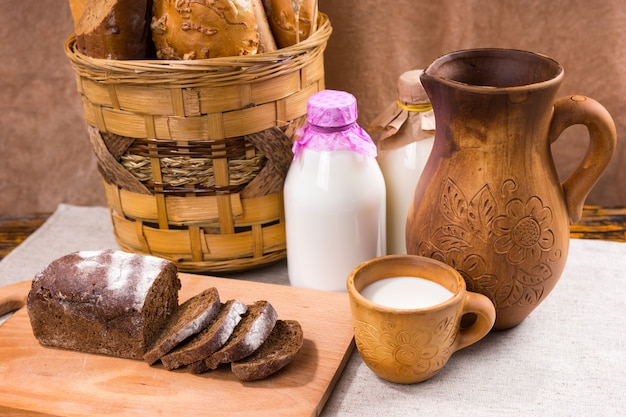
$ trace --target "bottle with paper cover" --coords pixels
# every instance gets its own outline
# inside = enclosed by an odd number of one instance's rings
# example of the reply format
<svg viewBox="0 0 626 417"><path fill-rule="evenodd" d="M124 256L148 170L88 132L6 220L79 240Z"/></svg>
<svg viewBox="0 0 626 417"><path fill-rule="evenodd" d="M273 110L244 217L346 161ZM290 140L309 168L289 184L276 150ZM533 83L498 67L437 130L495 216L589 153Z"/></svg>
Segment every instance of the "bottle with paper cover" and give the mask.
<svg viewBox="0 0 626 417"><path fill-rule="evenodd" d="M409 206L413 198L415 188L432 150L435 131L435 118L429 99L420 82L421 69L403 72L397 81L398 100L386 108L371 124L368 128L378 147L377 159L386 182L387 244L387 254L406 254L406 222Z"/></svg>
<svg viewBox="0 0 626 417"><path fill-rule="evenodd" d="M346 280L352 269L365 260L384 255L386 246L386 203L384 178L376 160L377 149L370 136L357 123L357 99L345 91L323 90L310 97L307 106L307 123L297 134L298 138L293 145L294 158L286 177L284 188L284 200L287 248L288 273L290 282L293 286L331 291L346 291Z"/></svg>

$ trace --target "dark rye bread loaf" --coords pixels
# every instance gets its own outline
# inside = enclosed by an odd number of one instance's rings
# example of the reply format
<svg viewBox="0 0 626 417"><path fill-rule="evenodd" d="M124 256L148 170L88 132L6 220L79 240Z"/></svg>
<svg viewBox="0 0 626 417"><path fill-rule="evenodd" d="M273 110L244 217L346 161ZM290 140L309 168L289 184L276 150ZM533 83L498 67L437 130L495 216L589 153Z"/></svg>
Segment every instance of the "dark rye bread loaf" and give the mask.
<svg viewBox="0 0 626 417"><path fill-rule="evenodd" d="M156 362L163 356L183 341L205 329L220 311L221 305L218 290L212 287L192 297L179 306L173 315L169 318L157 340L155 342L144 355L143 359L151 365Z"/></svg>
<svg viewBox="0 0 626 417"><path fill-rule="evenodd" d="M251 354L260 347L270 334L277 320L277 312L268 301L260 300L249 306L246 313L233 332L231 336L224 346L208 357L200 361L195 362L191 364L191 371L194 373L202 373L207 371L216 369L220 364L237 361Z"/></svg>
<svg viewBox="0 0 626 417"><path fill-rule="evenodd" d="M295 320L278 320L266 341L254 352L242 360L231 363L231 369L233 373L239 380L246 381L250 381L262 379L277 372L291 362L300 350L303 344L303 332L300 323Z"/></svg>
<svg viewBox="0 0 626 417"><path fill-rule="evenodd" d="M152 345L171 316L177 310L180 285L175 264L163 259L111 250L74 252L52 262L34 277L27 299L27 309L34 335L42 345L141 360L148 346Z"/></svg>
<svg viewBox="0 0 626 417"><path fill-rule="evenodd" d="M189 339L161 358L162 363L166 369L171 370L199 361L209 356L222 347L226 342L233 332L235 328L241 320L242 316L247 310L247 306L243 303L237 300L230 300L222 305L219 313L204 330Z"/></svg>

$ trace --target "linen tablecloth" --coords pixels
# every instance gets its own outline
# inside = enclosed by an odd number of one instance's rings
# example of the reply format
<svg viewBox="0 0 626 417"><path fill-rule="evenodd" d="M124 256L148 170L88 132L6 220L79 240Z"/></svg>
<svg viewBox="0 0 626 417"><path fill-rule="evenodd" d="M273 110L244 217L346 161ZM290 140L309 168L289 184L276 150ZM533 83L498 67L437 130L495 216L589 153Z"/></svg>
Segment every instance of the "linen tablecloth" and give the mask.
<svg viewBox="0 0 626 417"><path fill-rule="evenodd" d="M432 379L416 385L398 385L379 379L365 366L357 352L352 355L323 411L321 416L482 416L626 416L626 363L626 333L623 328L626 317L626 289L622 278L626 269L626 244L594 240L572 239L566 267L558 284L540 306L520 325L508 331L491 333L483 340L454 354L444 369ZM0 285L27 280L51 261L74 250L94 250L118 247L114 239L108 211L105 207L83 207L61 205L45 224L0 262ZM267 267L239 274L219 274L227 277L288 285L286 261Z"/></svg>

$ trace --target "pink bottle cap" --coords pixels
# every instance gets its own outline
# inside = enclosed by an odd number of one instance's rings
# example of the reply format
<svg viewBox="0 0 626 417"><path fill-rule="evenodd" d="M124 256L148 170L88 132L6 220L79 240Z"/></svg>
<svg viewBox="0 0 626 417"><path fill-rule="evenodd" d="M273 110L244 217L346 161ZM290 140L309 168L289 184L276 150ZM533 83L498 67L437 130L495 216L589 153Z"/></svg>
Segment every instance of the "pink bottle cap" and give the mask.
<svg viewBox="0 0 626 417"><path fill-rule="evenodd" d="M321 127L339 127L346 126L357 121L358 114L356 98L351 94L343 91L329 90L323 90L311 96L308 101L307 106L307 119L310 124Z"/></svg>
<svg viewBox="0 0 626 417"><path fill-rule="evenodd" d="M317 150L342 151L352 151L376 158L377 152L376 146L368 134L356 123L358 115L356 98L351 94L343 91L329 90L323 90L311 96L307 103L307 123L295 133L298 138L293 144L294 161L305 148Z"/></svg>

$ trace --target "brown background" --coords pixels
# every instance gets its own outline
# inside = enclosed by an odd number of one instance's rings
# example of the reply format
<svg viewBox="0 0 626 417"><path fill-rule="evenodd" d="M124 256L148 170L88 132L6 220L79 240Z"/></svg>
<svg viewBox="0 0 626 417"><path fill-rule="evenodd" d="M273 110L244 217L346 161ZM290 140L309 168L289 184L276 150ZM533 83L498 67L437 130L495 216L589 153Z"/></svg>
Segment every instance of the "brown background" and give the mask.
<svg viewBox="0 0 626 417"><path fill-rule="evenodd" d="M502 47L524 49L545 54L559 61L565 69L565 79L559 95L580 94L595 98L612 114L618 129L618 149L609 168L592 191L586 203L609 206L626 205L626 147L623 143L626 126L626 9L623 0L555 0L551 1L537 0L443 0L439 1L397 0L392 2L377 0L320 0L320 10L328 14L334 29L326 54L326 87L349 91L358 98L361 124L366 125L395 98L396 79L403 71L425 67L437 57L453 50L477 47ZM102 205L106 204L82 117L80 102L71 68L63 52L63 44L73 29L69 6L65 0L19 1L0 0L7 5L0 16L0 93L0 218L53 211L59 203L82 205ZM579 127L569 128L552 148L561 175L565 176L575 168L586 149L586 129Z"/></svg>

